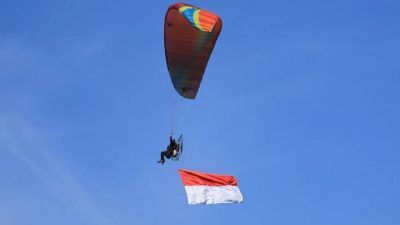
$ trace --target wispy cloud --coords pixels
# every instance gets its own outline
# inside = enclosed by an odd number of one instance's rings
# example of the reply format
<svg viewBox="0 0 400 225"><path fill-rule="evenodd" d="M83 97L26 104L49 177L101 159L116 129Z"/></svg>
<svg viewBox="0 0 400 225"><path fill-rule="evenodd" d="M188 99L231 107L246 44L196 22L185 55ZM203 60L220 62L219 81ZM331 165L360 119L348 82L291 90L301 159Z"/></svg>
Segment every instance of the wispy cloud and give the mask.
<svg viewBox="0 0 400 225"><path fill-rule="evenodd" d="M14 156L28 169L29 169L42 184L45 189L49 191L51 195L65 207L70 209L86 220L90 220L92 224L105 225L117 224L104 214L94 202L89 194L62 162L45 150L46 146L42 141L40 136L35 128L29 125L20 118L4 115L0 115L0 144L2 148L9 152Z"/></svg>

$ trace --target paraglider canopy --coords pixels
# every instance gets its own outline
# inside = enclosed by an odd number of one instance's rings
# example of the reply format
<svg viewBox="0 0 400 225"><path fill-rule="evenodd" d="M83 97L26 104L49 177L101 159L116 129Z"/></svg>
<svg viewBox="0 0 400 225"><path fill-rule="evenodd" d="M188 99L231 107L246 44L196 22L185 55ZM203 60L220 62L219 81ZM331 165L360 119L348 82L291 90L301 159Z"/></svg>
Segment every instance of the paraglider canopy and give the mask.
<svg viewBox="0 0 400 225"><path fill-rule="evenodd" d="M210 56L212 52L222 27L222 20L216 14L194 6L183 3L177 3L170 6L166 13L164 27L164 42L167 65L171 80L176 91L185 98L191 99L195 99L206 67Z"/></svg>

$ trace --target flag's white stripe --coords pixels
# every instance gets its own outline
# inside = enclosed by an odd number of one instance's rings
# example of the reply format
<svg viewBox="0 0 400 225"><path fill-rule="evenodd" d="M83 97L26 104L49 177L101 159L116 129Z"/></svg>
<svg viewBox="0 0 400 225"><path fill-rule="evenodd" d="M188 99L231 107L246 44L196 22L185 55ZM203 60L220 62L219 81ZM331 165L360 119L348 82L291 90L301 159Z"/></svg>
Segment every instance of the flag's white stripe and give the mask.
<svg viewBox="0 0 400 225"><path fill-rule="evenodd" d="M202 186L185 186L188 202L190 204L205 204L228 203L239 203L243 201L242 195L238 187L229 185L223 186Z"/></svg>

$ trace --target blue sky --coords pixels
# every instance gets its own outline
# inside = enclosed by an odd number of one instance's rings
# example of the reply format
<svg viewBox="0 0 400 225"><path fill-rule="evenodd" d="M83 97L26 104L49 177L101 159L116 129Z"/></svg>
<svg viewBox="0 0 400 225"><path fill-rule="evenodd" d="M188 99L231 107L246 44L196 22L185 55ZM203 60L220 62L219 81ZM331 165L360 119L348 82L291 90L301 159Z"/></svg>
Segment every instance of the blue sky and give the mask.
<svg viewBox="0 0 400 225"><path fill-rule="evenodd" d="M166 67L163 44L163 19L170 1L21 1L4 1L0 10L0 166L0 224L9 225L57 225L199 224L347 225L396 225L400 220L400 152L400 30L400 3L396 1L357 1L353 0L321 1L234 1L187 1L193 4L217 13L222 18L224 26L209 63L197 98L194 102L180 101L172 87ZM244 204L205 206L189 206L177 171L181 168L236 175L244 198ZM183 106L188 108L179 128L185 135L185 152L180 162L168 162L162 166L156 163L160 152L168 143L171 113Z"/></svg>

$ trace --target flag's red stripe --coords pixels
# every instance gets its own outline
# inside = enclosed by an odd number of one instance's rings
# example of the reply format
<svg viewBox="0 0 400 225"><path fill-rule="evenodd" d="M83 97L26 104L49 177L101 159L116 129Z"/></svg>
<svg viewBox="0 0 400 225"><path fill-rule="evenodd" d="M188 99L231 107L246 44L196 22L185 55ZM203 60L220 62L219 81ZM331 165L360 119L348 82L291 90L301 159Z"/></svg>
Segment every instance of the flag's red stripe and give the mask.
<svg viewBox="0 0 400 225"><path fill-rule="evenodd" d="M199 172L197 171L183 170L179 170L184 186L193 186L197 185L214 186L223 186L228 185L237 186L237 181L235 177L234 176L226 175L211 174Z"/></svg>

